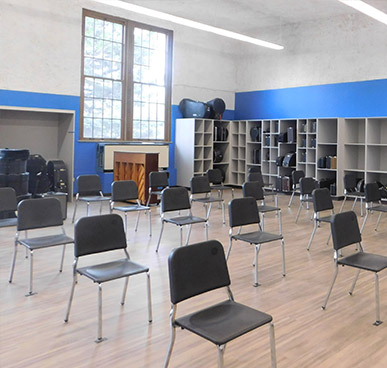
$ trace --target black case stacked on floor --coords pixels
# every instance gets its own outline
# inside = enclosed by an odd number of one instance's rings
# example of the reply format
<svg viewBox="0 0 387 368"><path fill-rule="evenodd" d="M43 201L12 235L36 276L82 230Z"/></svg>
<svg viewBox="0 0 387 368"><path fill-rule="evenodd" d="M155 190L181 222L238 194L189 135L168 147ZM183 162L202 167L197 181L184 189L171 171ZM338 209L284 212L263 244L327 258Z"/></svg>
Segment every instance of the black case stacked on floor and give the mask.
<svg viewBox="0 0 387 368"><path fill-rule="evenodd" d="M54 192L59 192L68 193L68 172L64 161L60 160L50 160L47 164L47 169L48 177L50 181L51 185L50 190Z"/></svg>

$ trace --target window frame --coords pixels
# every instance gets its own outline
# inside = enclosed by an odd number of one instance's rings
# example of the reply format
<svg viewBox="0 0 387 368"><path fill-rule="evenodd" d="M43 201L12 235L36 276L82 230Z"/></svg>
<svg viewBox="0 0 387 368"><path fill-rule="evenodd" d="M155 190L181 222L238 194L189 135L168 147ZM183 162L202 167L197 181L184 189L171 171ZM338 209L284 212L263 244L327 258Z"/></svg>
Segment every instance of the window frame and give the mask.
<svg viewBox="0 0 387 368"><path fill-rule="evenodd" d="M79 130L79 141L86 142L141 142L170 143L171 135L171 112L172 90L173 31L127 19L97 12L83 8L82 15L82 31L81 54L81 78ZM85 76L84 72L85 46L85 17L90 17L102 20L121 24L124 26L123 39L123 51L122 66L123 70L122 81L121 130L121 139L105 138L90 138L84 137L84 118L83 114L84 108L84 97ZM134 55L134 27L160 33L166 34L165 77L165 112L164 139L133 139L133 99L134 93L133 88L134 84L133 77Z"/></svg>

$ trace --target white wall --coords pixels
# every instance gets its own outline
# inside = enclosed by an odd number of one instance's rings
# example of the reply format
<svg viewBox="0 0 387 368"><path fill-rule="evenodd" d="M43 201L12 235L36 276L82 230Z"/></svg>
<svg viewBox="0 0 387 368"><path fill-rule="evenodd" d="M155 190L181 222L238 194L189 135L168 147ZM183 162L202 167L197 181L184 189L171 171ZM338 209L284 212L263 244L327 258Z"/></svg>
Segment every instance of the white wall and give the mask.
<svg viewBox="0 0 387 368"><path fill-rule="evenodd" d="M235 49L236 42L226 40L218 36L212 36L200 31L195 31L129 12L105 6L86 0L1 0L0 5L1 20L0 25L0 89L4 89L80 96L81 40L82 7L174 30L173 104L177 104L184 97L205 101L217 97L224 98L227 109L234 109L234 95L236 83L236 54L229 51Z"/></svg>
<svg viewBox="0 0 387 368"><path fill-rule="evenodd" d="M237 72L237 91L261 90L356 81L379 79L387 78L387 26L364 15L360 14L349 16L340 16L333 18L299 24L284 25L275 29L265 29L259 34L264 40L266 35L281 35L276 42L286 46L284 50L275 52L259 48L253 48L242 45Z"/></svg>

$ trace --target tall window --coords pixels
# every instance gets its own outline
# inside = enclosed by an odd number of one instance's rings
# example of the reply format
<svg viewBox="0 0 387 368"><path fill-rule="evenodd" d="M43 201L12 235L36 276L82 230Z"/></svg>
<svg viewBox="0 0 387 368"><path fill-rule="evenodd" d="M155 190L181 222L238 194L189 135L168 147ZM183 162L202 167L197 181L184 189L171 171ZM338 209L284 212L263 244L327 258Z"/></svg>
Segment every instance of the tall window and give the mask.
<svg viewBox="0 0 387 368"><path fill-rule="evenodd" d="M167 141L170 137L171 74L172 56L172 31L165 30L89 11L84 11L82 89L81 97L82 101L81 112L81 139L90 140L109 140L128 141L132 140Z"/></svg>

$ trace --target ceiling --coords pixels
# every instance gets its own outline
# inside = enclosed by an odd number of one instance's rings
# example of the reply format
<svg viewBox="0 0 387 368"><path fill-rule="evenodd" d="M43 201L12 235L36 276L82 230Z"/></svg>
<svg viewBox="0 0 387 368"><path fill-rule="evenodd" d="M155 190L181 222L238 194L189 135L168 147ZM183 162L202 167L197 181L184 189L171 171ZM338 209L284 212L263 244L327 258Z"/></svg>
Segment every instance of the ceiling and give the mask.
<svg viewBox="0 0 387 368"><path fill-rule="evenodd" d="M124 0L124 1L189 19L214 26L256 37L258 36L257 30L261 28L274 27L291 23L299 23L338 16L342 16L355 14L359 14L357 11L343 4L336 0ZM374 6L380 10L387 11L387 0L364 0L369 4Z"/></svg>

